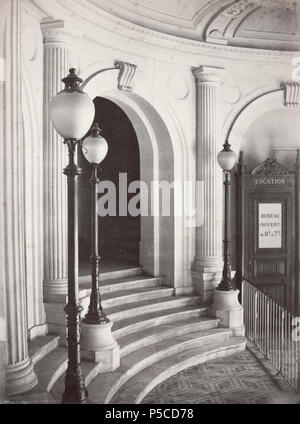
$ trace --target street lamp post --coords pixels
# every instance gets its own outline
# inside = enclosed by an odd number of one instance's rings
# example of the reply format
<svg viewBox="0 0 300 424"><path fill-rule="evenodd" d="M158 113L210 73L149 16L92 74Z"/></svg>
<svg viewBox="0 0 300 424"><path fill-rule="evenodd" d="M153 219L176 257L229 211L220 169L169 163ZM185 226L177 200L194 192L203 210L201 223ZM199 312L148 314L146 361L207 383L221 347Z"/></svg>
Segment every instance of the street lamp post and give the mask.
<svg viewBox="0 0 300 424"><path fill-rule="evenodd" d="M78 166L75 160L76 154L76 147L79 142L91 127L95 113L94 104L87 94L81 90L80 84L84 81L76 75L76 70L72 67L68 76L62 80L66 87L54 97L50 105L50 118L56 130L62 137L68 148L69 158L69 162L63 173L67 176L68 216L68 300L65 309L67 317L67 329L68 363L65 380L65 390L62 399L62 403L88 403L88 394L85 385L85 380L81 370L80 355L80 312L83 310L79 303L78 288L78 193L77 180L81 170Z"/></svg>
<svg viewBox="0 0 300 424"><path fill-rule="evenodd" d="M224 264L223 268L222 279L217 289L217 290L224 291L237 290L234 282L231 278L230 248L230 184L231 171L235 165L236 161L236 154L229 148L231 147L227 140L223 146L223 150L219 152L217 159L219 165L222 169L225 177L224 179L225 209L224 237L223 244L224 242Z"/></svg>
<svg viewBox="0 0 300 424"><path fill-rule="evenodd" d="M108 150L108 146L106 140L99 135L101 131L97 123L94 124L91 131L91 135L84 140L82 144L82 150L84 155L91 165L92 169L92 175L90 180L91 188L91 242L92 246L90 259L92 267L91 273L92 279L92 287L88 312L82 321L86 324L106 324L110 322L103 311L101 303L101 298L99 290L99 268L100 260L98 244L98 226L97 203L97 185L99 182L98 173L97 173L99 164L104 160Z"/></svg>
<svg viewBox="0 0 300 424"><path fill-rule="evenodd" d="M235 165L236 161L236 154L229 148L231 147L227 140L223 146L223 150L219 152L217 160L224 174L225 208L225 219L224 242L224 262L222 278L220 283L214 293L214 300L211 308L213 313L216 318L220 319L221 326L229 328L233 336L244 336L245 332L245 329L243 321L243 308L239 302L238 298L239 290L237 290L234 282L231 278L230 249L230 181L231 171Z"/></svg>

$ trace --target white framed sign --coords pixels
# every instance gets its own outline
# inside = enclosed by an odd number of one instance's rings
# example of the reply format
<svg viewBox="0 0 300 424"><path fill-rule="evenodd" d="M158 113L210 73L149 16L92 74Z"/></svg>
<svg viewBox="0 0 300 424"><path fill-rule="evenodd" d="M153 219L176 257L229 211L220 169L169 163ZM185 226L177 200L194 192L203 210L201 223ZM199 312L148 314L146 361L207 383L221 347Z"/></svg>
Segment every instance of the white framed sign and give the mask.
<svg viewBox="0 0 300 424"><path fill-rule="evenodd" d="M267 249L282 248L282 203L259 203L258 208L258 236L258 249Z"/></svg>

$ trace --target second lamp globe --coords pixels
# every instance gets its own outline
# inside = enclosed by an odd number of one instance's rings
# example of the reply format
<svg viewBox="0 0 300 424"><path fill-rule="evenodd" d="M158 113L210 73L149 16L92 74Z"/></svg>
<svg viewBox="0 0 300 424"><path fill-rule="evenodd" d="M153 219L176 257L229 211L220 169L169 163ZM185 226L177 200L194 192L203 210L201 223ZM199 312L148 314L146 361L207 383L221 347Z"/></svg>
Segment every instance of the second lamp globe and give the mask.
<svg viewBox="0 0 300 424"><path fill-rule="evenodd" d="M94 123L91 130L91 134L83 141L82 146L82 150L84 155L88 161L92 164L98 164L102 162L106 156L108 151L108 145L105 139L100 135L101 131L97 123Z"/></svg>
<svg viewBox="0 0 300 424"><path fill-rule="evenodd" d="M223 171L231 171L235 165L236 163L236 157L235 153L231 150L230 145L227 140L226 141L223 146L223 150L218 153L217 160L219 165Z"/></svg>

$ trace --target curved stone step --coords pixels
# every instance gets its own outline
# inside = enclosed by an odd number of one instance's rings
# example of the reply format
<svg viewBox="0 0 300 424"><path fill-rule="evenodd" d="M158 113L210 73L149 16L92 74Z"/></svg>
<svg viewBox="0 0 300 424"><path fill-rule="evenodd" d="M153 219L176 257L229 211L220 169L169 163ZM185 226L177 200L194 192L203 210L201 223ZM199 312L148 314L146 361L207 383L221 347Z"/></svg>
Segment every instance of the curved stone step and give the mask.
<svg viewBox="0 0 300 424"><path fill-rule="evenodd" d="M106 312L112 322L116 322L120 320L124 320L131 317L144 315L146 309L148 313L171 309L178 307L192 306L196 306L199 302L199 298L192 296L176 296L166 300L164 299L158 299L154 302L149 302L149 300L146 300L129 304L122 304L115 307L109 308L106 309Z"/></svg>
<svg viewBox="0 0 300 424"><path fill-rule="evenodd" d="M162 282L161 278L148 277L142 275L138 276L104 280L100 284L100 289L101 295L105 295L111 293L117 293L122 292L128 290L133 290L145 288L145 289L150 288L162 286ZM91 277L89 280L84 283L80 284L79 291L79 298L82 299L86 297L90 296L91 290ZM67 304L67 294L59 294L57 295L51 295L51 297L48 296L46 303L55 304Z"/></svg>
<svg viewBox="0 0 300 424"><path fill-rule="evenodd" d="M60 347L58 347L43 358L35 365L34 370L38 378L39 384L43 387L44 391L49 392L53 386L65 371L67 367L67 349Z"/></svg>
<svg viewBox="0 0 300 424"><path fill-rule="evenodd" d="M148 301L137 302L106 309L105 311L107 315L113 323L113 332L115 338L131 333L139 329L151 327L157 320L165 323L189 317L204 316L208 311L208 307L199 307L199 298L194 296L189 297L185 296L172 296L169 300L161 299L157 300L153 303ZM60 344L65 346L66 328L66 316L63 309L64 305L46 304L45 308L50 305L47 311L47 317L50 321L48 324L49 332L56 334L60 334ZM85 311L82 314L84 317Z"/></svg>
<svg viewBox="0 0 300 424"><path fill-rule="evenodd" d="M29 356L30 357L33 364L34 365L35 365L43 358L58 347L59 343L59 336L51 335L46 335L48 336L39 337L29 342L28 346Z"/></svg>
<svg viewBox="0 0 300 424"><path fill-rule="evenodd" d="M122 280L132 280L139 279L143 280L148 278L152 279L152 277L148 277L143 275L143 270L139 267L131 267L113 271L107 271L100 274L100 279L101 285L113 285L112 282L118 283L124 281L124 287L126 287L126 281ZM91 275L90 274L86 275L79 276L79 298L81 298L89 295L91 283ZM48 295L43 299L48 303L58 303L67 304L67 294Z"/></svg>
<svg viewBox="0 0 300 424"><path fill-rule="evenodd" d="M118 292L126 290L132 290L140 288L158 287L162 285L162 281L161 278L150 277L142 276L138 276L133 278L127 277L127 278L112 280L106 280L101 282L100 289L102 295L109 293Z"/></svg>
<svg viewBox="0 0 300 424"><path fill-rule="evenodd" d="M121 305L126 305L134 303L141 301L148 301L159 300L167 297L171 297L174 293L174 288L160 287L161 288L153 287L147 287L145 288L140 288L132 290L126 290L115 293L115 292L102 295L102 305L104 309L110 308ZM86 309L88 307L90 300L90 296L81 299L81 306Z"/></svg>
<svg viewBox="0 0 300 424"><path fill-rule="evenodd" d="M100 283L100 291L102 296L111 293L117 293L122 292L128 290L133 290L145 288L145 289L153 287L157 287L162 286L162 282L161 278L155 278L143 276L137 276L135 277L131 277L119 279L106 280ZM80 288L80 298L89 295L91 291L91 281L89 284L81 285Z"/></svg>
<svg viewBox="0 0 300 424"><path fill-rule="evenodd" d="M102 305L106 313L113 322L114 320L110 315L118 310L118 309L131 311L139 306L143 306L143 312L144 310L144 305L152 305L163 301L168 298L169 301L174 301L174 299L178 299L179 303L185 303L186 298L186 303L193 302L195 303L198 298L192 297L173 297L173 288L161 287L149 287L151 288L146 288L124 291L120 293L116 297L115 293L108 294L103 296ZM64 310L65 304L63 303L45 303L45 310L47 315L47 319L50 325L55 324L60 324L65 325L66 319ZM90 296L86 296L86 290L84 297L80 299L81 306L84 308L81 315L84 316L87 311L90 299ZM159 304L154 311L163 307L162 303L160 308Z"/></svg>
<svg viewBox="0 0 300 424"><path fill-rule="evenodd" d="M90 386L90 400L102 403L109 403L118 391L134 376L146 368L151 366L156 363L169 356L176 355L183 351L202 346L210 342L219 340L221 342L229 339L230 333L229 329L215 329L211 330L204 330L189 334L184 334L165 340L159 342L153 345L144 347L122 358L120 368L113 373L102 374L94 380ZM101 378L101 385L99 383Z"/></svg>
<svg viewBox="0 0 300 424"><path fill-rule="evenodd" d="M129 277L135 277L141 275L143 275L143 271L141 267L130 267L122 269L111 271L101 272L101 264L100 266L100 281L104 281L114 279L119 279ZM91 275L89 274L87 275L79 276L79 285L86 284L86 283L90 284L91 279Z"/></svg>
<svg viewBox="0 0 300 424"><path fill-rule="evenodd" d="M121 304L121 298L118 305L106 308L103 304L105 312L112 322L116 322L120 320L124 320L128 318L145 314L145 309L149 313L180 307L195 306L199 304L199 298L194 296L169 296L169 293L167 298L160 298L149 300L141 300L136 302ZM63 304L46 303L45 308L47 312L47 317L51 324L49 324L49 329L54 324L62 325L64 329L66 324L66 317ZM87 311L87 305L86 303L81 315L84 316Z"/></svg>
<svg viewBox="0 0 300 424"><path fill-rule="evenodd" d="M200 318L182 322L175 322L161 325L161 324L142 330L120 338L118 340L120 347L120 354L121 358L146 346L184 334L188 334L194 332L216 328L217 328L220 320L218 319Z"/></svg>
<svg viewBox="0 0 300 424"><path fill-rule="evenodd" d="M112 331L115 339L118 339L127 335L155 326L163 325L169 323L180 321L181 322L190 319L198 319L204 316L209 312L209 308L206 307L192 306L183 307L172 308L136 316L131 317L123 320L117 321L113 324Z"/></svg>
<svg viewBox="0 0 300 424"><path fill-rule="evenodd" d="M170 377L185 369L208 361L214 359L231 355L243 351L246 345L246 339L236 337L221 343L219 342L209 343L203 346L187 350L165 358L140 372L132 378L123 386L121 391L117 392L111 402L114 404L139 404L156 386Z"/></svg>

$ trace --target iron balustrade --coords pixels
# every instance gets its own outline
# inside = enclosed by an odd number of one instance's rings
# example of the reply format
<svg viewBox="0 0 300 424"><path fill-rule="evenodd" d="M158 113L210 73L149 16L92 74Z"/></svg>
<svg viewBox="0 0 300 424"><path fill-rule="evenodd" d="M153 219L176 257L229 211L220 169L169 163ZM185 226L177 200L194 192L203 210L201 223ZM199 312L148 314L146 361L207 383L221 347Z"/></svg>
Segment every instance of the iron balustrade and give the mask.
<svg viewBox="0 0 300 424"><path fill-rule="evenodd" d="M252 283L243 277L242 284L242 303L244 310L244 320L246 335L249 340L264 354L266 358L284 378L295 390L300 390L300 384L299 347L300 329L296 327L300 325L300 317L298 319L278 303L252 284Z"/></svg>

